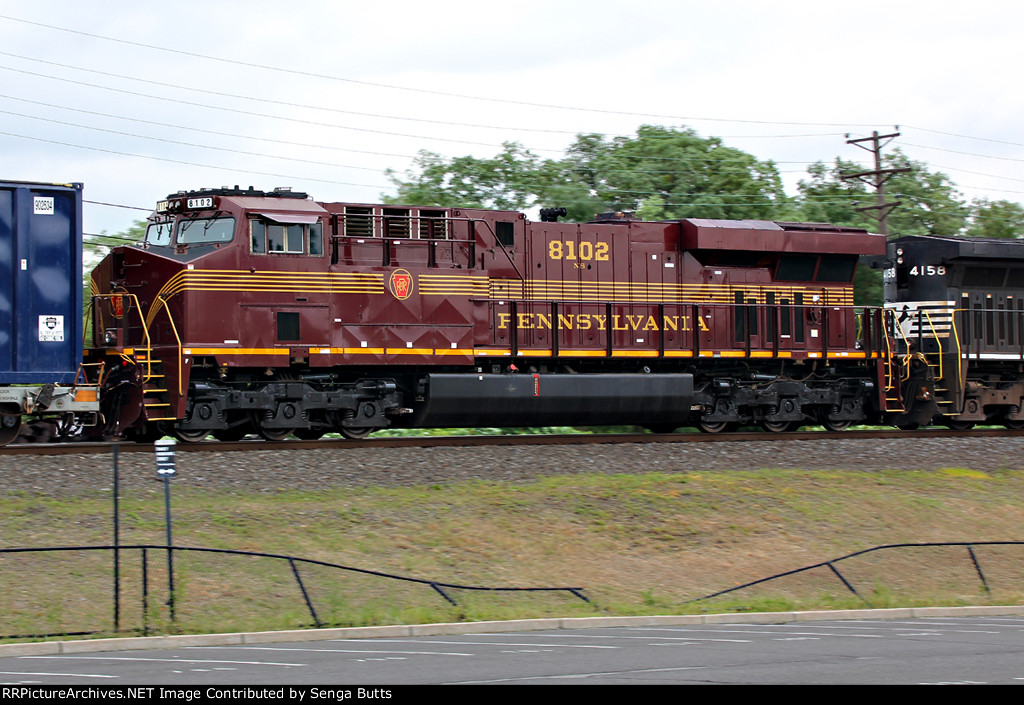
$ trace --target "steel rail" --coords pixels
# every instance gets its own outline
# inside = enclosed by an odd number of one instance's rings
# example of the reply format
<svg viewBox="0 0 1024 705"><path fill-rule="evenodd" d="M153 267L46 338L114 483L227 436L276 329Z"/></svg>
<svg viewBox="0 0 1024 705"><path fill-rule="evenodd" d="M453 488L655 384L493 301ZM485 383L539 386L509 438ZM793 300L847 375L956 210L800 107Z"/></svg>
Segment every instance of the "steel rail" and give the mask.
<svg viewBox="0 0 1024 705"><path fill-rule="evenodd" d="M950 438L999 438L1024 437L1024 432L997 428L956 431L940 427L910 431L891 429L873 430L771 432L761 431L708 434L696 432L660 434L557 434L426 436L394 438L338 439L266 441L257 439L232 442L223 442L210 439L193 443L179 442L176 447L177 452L231 452L320 449L465 447L527 445L564 445L747 442L784 442L788 441ZM0 455L89 455L110 453L114 442L74 442L13 444L0 449ZM153 443L118 442L120 452L154 452Z"/></svg>

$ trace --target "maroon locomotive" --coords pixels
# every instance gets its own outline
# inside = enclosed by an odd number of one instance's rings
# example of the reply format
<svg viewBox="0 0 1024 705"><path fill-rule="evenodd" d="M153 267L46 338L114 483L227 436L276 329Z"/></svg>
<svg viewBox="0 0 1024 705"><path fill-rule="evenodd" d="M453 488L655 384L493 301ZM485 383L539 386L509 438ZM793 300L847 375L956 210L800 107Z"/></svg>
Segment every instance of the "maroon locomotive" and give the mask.
<svg viewBox="0 0 1024 705"><path fill-rule="evenodd" d="M636 424L660 431L691 425L712 432L752 422L778 432L814 422L835 429L878 419L885 412L888 350L879 309L854 310L852 281L859 256L884 254L885 238L861 230L810 223L698 220L643 222L626 213L606 214L589 223L557 223L558 210L543 210L541 223L511 211L315 202L302 193L234 188L177 193L157 205L143 244L115 248L91 274L94 299L92 360L105 363L105 432L143 439L169 433L185 440L238 438L253 431L268 439L317 437L329 431L357 438L384 427Z"/></svg>

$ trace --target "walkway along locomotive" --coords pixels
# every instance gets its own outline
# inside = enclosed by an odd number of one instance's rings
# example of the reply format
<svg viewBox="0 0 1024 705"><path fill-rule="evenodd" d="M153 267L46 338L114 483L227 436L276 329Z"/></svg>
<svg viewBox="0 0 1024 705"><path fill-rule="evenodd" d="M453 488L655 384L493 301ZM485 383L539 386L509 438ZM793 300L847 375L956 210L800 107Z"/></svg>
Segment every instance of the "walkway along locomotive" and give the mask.
<svg viewBox="0 0 1024 705"><path fill-rule="evenodd" d="M852 279L860 256L885 254L883 236L821 224L699 220L641 222L627 213L608 214L588 223L562 223L548 210L537 224L512 211L314 202L302 193L228 188L173 194L151 216L144 244L115 248L91 274L94 297L92 362L104 362L104 432L145 439L167 432L185 440L236 438L253 431L268 439L311 438L334 431L356 438L385 427L637 424L662 432L690 425L711 433L754 422L776 432L811 423L838 429L863 422L927 423L903 391L926 397L930 377L901 363L900 337L887 335L883 308L854 309Z"/></svg>

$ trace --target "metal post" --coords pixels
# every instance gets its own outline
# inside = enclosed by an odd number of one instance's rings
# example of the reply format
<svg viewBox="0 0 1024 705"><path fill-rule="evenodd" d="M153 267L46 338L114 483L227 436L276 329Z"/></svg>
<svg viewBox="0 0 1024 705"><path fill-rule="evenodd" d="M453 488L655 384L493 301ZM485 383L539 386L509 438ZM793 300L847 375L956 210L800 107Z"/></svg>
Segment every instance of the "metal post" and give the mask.
<svg viewBox="0 0 1024 705"><path fill-rule="evenodd" d="M119 619L120 609L119 594L120 596L119 581L120 572L119 525L119 444L114 444L112 449L113 459L113 515L114 575L114 599L113 603L114 611L114 632L120 631L120 623Z"/></svg>
<svg viewBox="0 0 1024 705"><path fill-rule="evenodd" d="M143 634L147 636L149 632L148 627L148 555L146 547L141 549L142 573L142 610Z"/></svg>
<svg viewBox="0 0 1024 705"><path fill-rule="evenodd" d="M294 560L289 556L288 561L301 592L315 624L317 628L321 628L323 625L319 619L311 600L305 587Z"/></svg>
<svg viewBox="0 0 1024 705"><path fill-rule="evenodd" d="M874 170L840 175L843 180L859 179L876 189L876 205L855 208L859 212L863 212L878 221L881 234L888 236L888 215L891 210L900 205L900 201L886 202L884 184L895 174L911 171L909 167L886 169L882 169L882 161L881 150L883 146L882 140L891 140L901 134L897 132L881 136L875 130L870 137L855 139L848 139L847 143L861 148L873 153L875 166ZM863 142L869 142L872 146L864 146Z"/></svg>
<svg viewBox="0 0 1024 705"><path fill-rule="evenodd" d="M987 594L992 594L984 574L977 559L977 558L972 546L968 546L968 551L977 574L981 581L983 588Z"/></svg>
<svg viewBox="0 0 1024 705"><path fill-rule="evenodd" d="M170 505L170 477L175 474L174 439L161 439L154 444L156 453L157 469L158 475L164 480L166 541L168 573L169 598L167 603L169 608L171 620L175 622L175 602L172 537Z"/></svg>
<svg viewBox="0 0 1024 705"><path fill-rule="evenodd" d="M175 598L174 579L172 537L172 529L170 507L169 475L164 475L165 512L166 534L167 558L168 570L169 592L168 607L169 607L171 622L175 621Z"/></svg>

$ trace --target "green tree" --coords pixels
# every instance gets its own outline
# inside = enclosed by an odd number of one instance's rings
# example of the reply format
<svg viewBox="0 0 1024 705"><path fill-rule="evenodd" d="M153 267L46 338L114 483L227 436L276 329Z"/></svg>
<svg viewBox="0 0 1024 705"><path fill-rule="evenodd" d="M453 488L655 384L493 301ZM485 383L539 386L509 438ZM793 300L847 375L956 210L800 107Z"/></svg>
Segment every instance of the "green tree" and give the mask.
<svg viewBox="0 0 1024 705"><path fill-rule="evenodd" d="M900 200L900 205L890 211L888 218L890 235L923 235L956 236L965 229L970 211L961 195L947 175L931 171L926 164L909 159L900 149L894 149L883 157L883 169L909 169L895 174L885 184L886 200ZM859 180L842 179L843 175L864 171L863 166L837 158L831 168L820 161L809 168L810 180L799 182L799 206L805 219L877 230L877 221L857 208L875 205L875 189Z"/></svg>
<svg viewBox="0 0 1024 705"><path fill-rule="evenodd" d="M120 232L112 234L103 231L99 234L86 234L83 239L83 263L87 273L107 255L112 247L116 246L141 242L145 237L147 223L143 220L135 220L132 225Z"/></svg>
<svg viewBox="0 0 1024 705"><path fill-rule="evenodd" d="M398 193L385 199L392 203L525 209L537 205L566 207L571 220L586 220L605 210L634 210L651 220L690 217L752 219L788 219L798 212L785 194L778 171L771 161L761 161L740 150L724 146L719 138L702 138L690 129L641 125L636 136L608 138L594 134L579 134L562 159L542 160L516 143L507 143L494 159L463 157L445 159L436 154L423 151L403 177L391 170L387 173Z"/></svg>
<svg viewBox="0 0 1024 705"><path fill-rule="evenodd" d="M421 151L403 179L396 171L390 169L385 173L396 187L395 196L384 196L385 203L412 204L425 206L483 208L523 210L535 204L544 168L543 161L517 143L505 142L501 152L492 159L482 159L469 156L458 157L447 160L436 153Z"/></svg>
<svg viewBox="0 0 1024 705"><path fill-rule="evenodd" d="M786 196L778 170L771 161L760 161L743 151L725 146L718 137L703 138L691 129L644 125L639 128L635 137L616 137L609 139L593 134L580 134L570 147L565 158L555 165L559 182L584 185L592 200L614 210L635 210L649 220L686 218L785 219L796 212Z"/></svg>
<svg viewBox="0 0 1024 705"><path fill-rule="evenodd" d="M894 209L890 215L890 234L895 235L928 235L952 237L962 234L967 225L969 210L963 197L946 174L930 171L926 164L911 160L898 149L894 149L883 161L886 168L909 168L909 172L895 174L886 187L887 195L901 201L901 205Z"/></svg>
<svg viewBox="0 0 1024 705"><path fill-rule="evenodd" d="M797 201L801 216L801 220L830 223L842 226L872 229L873 221L862 212L855 210L860 205L866 205L870 197L868 186L859 180L845 180L841 178L843 173L854 173L861 170L860 166L852 162L845 161L837 157L831 167L820 161L807 168L811 179L800 181L798 185L799 196Z"/></svg>
<svg viewBox="0 0 1024 705"><path fill-rule="evenodd" d="M967 236L1011 239L1024 237L1024 205L1014 202L1004 200L992 201L983 198L974 200L970 209L970 224L967 231Z"/></svg>

